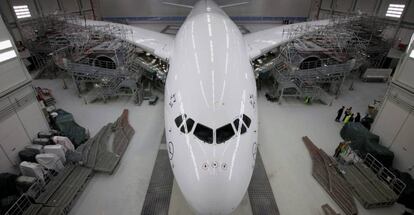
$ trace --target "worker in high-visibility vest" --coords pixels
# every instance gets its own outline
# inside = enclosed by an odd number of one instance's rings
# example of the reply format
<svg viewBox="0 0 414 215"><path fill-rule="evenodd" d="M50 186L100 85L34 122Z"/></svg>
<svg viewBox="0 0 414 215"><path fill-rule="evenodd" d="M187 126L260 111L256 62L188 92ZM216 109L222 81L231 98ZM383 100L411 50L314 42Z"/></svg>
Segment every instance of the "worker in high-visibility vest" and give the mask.
<svg viewBox="0 0 414 215"><path fill-rule="evenodd" d="M344 120L344 124L346 124L350 122L352 117L353 120L354 117L353 116L354 114L353 113L348 115L347 115Z"/></svg>

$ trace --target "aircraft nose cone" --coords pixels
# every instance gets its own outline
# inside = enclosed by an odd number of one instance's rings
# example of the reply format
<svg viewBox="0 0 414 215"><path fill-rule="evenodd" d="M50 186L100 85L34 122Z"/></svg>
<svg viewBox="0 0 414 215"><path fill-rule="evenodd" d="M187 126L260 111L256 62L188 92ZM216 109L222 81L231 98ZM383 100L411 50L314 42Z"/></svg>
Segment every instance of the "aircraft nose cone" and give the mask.
<svg viewBox="0 0 414 215"><path fill-rule="evenodd" d="M198 214L229 214L237 208L245 194L247 187L246 185L243 185L236 182L227 178L219 176L212 176L207 179L200 182L192 188L195 188L190 191L182 191L187 200L197 213Z"/></svg>

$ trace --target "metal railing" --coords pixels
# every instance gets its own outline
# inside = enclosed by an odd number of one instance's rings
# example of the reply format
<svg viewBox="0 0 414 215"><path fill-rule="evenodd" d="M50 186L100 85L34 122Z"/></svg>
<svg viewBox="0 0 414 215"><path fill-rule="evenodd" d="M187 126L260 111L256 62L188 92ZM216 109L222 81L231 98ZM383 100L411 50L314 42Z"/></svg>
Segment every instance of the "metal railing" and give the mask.
<svg viewBox="0 0 414 215"><path fill-rule="evenodd" d="M399 196L401 195L401 194L404 190L406 186L406 184L398 178L394 174L372 155L369 153L367 153L363 161L363 163L373 171L377 176L380 179L384 182Z"/></svg>

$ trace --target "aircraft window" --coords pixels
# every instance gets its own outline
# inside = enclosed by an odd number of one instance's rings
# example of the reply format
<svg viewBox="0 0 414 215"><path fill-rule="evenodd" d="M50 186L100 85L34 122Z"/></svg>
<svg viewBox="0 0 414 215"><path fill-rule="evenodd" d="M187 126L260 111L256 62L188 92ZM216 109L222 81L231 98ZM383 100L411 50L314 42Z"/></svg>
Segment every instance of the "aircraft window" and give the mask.
<svg viewBox="0 0 414 215"><path fill-rule="evenodd" d="M185 126L183 125L180 130L182 133L186 133L185 130Z"/></svg>
<svg viewBox="0 0 414 215"><path fill-rule="evenodd" d="M216 140L217 144L223 143L224 142L230 139L235 133L231 124L228 124L221 127L216 130Z"/></svg>
<svg viewBox="0 0 414 215"><path fill-rule="evenodd" d="M241 134L244 134L246 131L247 130L244 124L243 123L241 130Z"/></svg>
<svg viewBox="0 0 414 215"><path fill-rule="evenodd" d="M175 123L177 127L180 127L181 123L182 125L183 119L181 114L180 116L179 116L175 119Z"/></svg>
<svg viewBox="0 0 414 215"><path fill-rule="evenodd" d="M237 131L239 127L239 119L235 119L237 120L233 120L235 121L233 122L236 129Z"/></svg>
<svg viewBox="0 0 414 215"><path fill-rule="evenodd" d="M203 125L199 123L198 123L195 128L194 133L195 136L201 140L210 144L213 143L213 130L210 128Z"/></svg>
<svg viewBox="0 0 414 215"><path fill-rule="evenodd" d="M186 120L186 123L188 131L189 133L192 129L194 124L194 120L190 118Z"/></svg>
<svg viewBox="0 0 414 215"><path fill-rule="evenodd" d="M240 119L235 119L233 123L237 131L239 128ZM239 133L244 134L246 131L247 130L245 125L244 124L243 122L241 126L241 132Z"/></svg>
<svg viewBox="0 0 414 215"><path fill-rule="evenodd" d="M247 116L243 114L243 120L247 127L249 127L251 122L251 119Z"/></svg>

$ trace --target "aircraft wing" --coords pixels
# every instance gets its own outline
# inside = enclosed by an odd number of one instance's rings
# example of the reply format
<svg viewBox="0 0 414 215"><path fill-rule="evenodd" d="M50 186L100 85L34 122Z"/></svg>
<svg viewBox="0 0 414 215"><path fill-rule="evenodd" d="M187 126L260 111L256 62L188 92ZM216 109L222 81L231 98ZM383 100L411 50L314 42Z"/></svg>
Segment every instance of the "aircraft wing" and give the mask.
<svg viewBox="0 0 414 215"><path fill-rule="evenodd" d="M168 60L171 54L173 48L174 42L174 37L164 34L156 32L133 26L101 21L89 20L82 20L82 24L93 27L94 26L107 26L111 28L118 28L125 29L126 35L119 34L120 39L122 39L132 43L146 51L164 60Z"/></svg>
<svg viewBox="0 0 414 215"><path fill-rule="evenodd" d="M315 26L324 26L329 24L329 20L320 20L316 21L306 22L280 26L257 32L251 33L244 36L245 41L247 46L247 50L251 60L255 59L275 48L284 44L294 39L309 33L313 30ZM304 29L309 29L309 31L303 30L301 34L297 34L293 37L288 37L287 34L290 31L299 27L301 27Z"/></svg>

